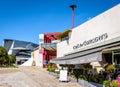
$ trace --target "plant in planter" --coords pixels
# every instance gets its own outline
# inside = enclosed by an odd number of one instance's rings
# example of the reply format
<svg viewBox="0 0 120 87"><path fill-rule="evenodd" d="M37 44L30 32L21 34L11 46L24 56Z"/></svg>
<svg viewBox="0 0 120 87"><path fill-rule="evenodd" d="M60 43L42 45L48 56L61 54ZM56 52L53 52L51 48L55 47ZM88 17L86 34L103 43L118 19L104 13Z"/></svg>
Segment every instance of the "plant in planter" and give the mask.
<svg viewBox="0 0 120 87"><path fill-rule="evenodd" d="M52 72L54 72L57 67L57 65L55 64L48 63L46 67L47 69L47 71Z"/></svg>
<svg viewBox="0 0 120 87"><path fill-rule="evenodd" d="M60 74L60 71L57 71L54 73L59 74Z"/></svg>
<svg viewBox="0 0 120 87"><path fill-rule="evenodd" d="M92 65L88 64L82 64L82 66L83 70L87 70L92 69Z"/></svg>
<svg viewBox="0 0 120 87"><path fill-rule="evenodd" d="M79 77L79 79L86 80L88 79L86 75L82 75L82 73Z"/></svg>
<svg viewBox="0 0 120 87"><path fill-rule="evenodd" d="M109 80L105 80L103 83L103 85L110 87L110 81Z"/></svg>
<svg viewBox="0 0 120 87"><path fill-rule="evenodd" d="M51 65L49 62L46 66L47 71L50 71Z"/></svg>
<svg viewBox="0 0 120 87"><path fill-rule="evenodd" d="M118 83L117 80L112 80L111 84L109 85L112 87L118 87Z"/></svg>
<svg viewBox="0 0 120 87"><path fill-rule="evenodd" d="M79 69L75 69L74 68L73 73L75 77L76 79L77 77L77 83L79 78L79 77L81 74L80 70Z"/></svg>
<svg viewBox="0 0 120 87"><path fill-rule="evenodd" d="M97 74L96 75L88 76L87 77L87 81L92 82L103 84L104 78L100 76Z"/></svg>
<svg viewBox="0 0 120 87"><path fill-rule="evenodd" d="M106 71L113 71L115 68L113 64L108 64L105 68Z"/></svg>
<svg viewBox="0 0 120 87"><path fill-rule="evenodd" d="M98 77L99 82L97 83L103 84L103 81L106 79L101 76Z"/></svg>
<svg viewBox="0 0 120 87"><path fill-rule="evenodd" d="M70 77L75 78L75 76L73 72L72 74L71 72Z"/></svg>

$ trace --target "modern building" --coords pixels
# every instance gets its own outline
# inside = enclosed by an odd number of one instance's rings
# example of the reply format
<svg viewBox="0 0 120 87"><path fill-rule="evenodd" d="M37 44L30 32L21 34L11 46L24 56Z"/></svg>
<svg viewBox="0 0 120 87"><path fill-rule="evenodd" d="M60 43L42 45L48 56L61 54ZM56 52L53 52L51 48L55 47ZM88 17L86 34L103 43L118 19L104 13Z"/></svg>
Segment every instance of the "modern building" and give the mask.
<svg viewBox="0 0 120 87"><path fill-rule="evenodd" d="M30 59L23 64L21 65L24 66L34 66L32 65L37 66L39 66L44 68L44 66L45 68L47 63L48 65L48 63L51 59L56 58L56 46L59 41L60 40L57 40L56 36L61 33L57 32L51 32L49 33L39 34L39 46L35 48L34 49L31 53L31 55L32 55Z"/></svg>
<svg viewBox="0 0 120 87"><path fill-rule="evenodd" d="M51 63L64 64L75 64L73 65L87 64L89 63L93 68L97 68L98 71L103 68L104 68L105 65L110 64L119 65L120 63L120 23L120 4L119 4L91 19L80 25L72 29L69 29L63 32L63 33L57 36L60 38L61 38L61 42L57 44L57 58L50 61Z"/></svg>
<svg viewBox="0 0 120 87"><path fill-rule="evenodd" d="M22 64L30 58L31 58L31 50L32 52L34 48L38 46L37 44L30 42L17 40L9 39L4 39L3 41L3 45L7 51L9 53L7 54L12 54L16 56L16 63L18 64Z"/></svg>
<svg viewBox="0 0 120 87"><path fill-rule="evenodd" d="M51 59L56 58L56 56L57 52L56 54L57 50L56 52L57 43L61 40L59 40L55 37L59 34L61 33L59 32L51 32L49 33L39 34L39 56L41 57L41 61L40 62L42 66L43 67L47 66L46 65Z"/></svg>

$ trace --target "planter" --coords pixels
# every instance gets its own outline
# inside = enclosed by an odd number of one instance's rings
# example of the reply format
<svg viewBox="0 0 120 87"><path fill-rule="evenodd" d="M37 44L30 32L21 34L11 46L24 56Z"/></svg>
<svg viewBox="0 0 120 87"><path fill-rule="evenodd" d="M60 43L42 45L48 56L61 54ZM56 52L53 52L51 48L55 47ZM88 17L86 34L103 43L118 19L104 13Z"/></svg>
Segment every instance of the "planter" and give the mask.
<svg viewBox="0 0 120 87"><path fill-rule="evenodd" d="M98 83L92 82L88 82L91 84L97 87L106 87L103 85Z"/></svg>
<svg viewBox="0 0 120 87"><path fill-rule="evenodd" d="M77 79L72 77L68 77L68 80L73 82L77 82Z"/></svg>
<svg viewBox="0 0 120 87"><path fill-rule="evenodd" d="M56 77L57 78L59 78L59 74L53 72L49 72L49 74Z"/></svg>
<svg viewBox="0 0 120 87"><path fill-rule="evenodd" d="M85 80L79 79L78 78L78 82L79 84L84 86L84 84Z"/></svg>
<svg viewBox="0 0 120 87"><path fill-rule="evenodd" d="M79 84L85 87L99 87L92 84L85 80L79 79L78 82Z"/></svg>

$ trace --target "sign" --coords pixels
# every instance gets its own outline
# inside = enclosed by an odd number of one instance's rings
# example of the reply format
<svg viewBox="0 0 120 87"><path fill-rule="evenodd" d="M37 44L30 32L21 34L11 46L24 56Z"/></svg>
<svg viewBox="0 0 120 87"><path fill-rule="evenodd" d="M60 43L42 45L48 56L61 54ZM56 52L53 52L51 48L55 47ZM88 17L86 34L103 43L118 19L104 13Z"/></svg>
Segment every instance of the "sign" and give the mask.
<svg viewBox="0 0 120 87"><path fill-rule="evenodd" d="M74 46L73 47L74 50L82 47L85 46L98 42L104 40L108 38L108 34L107 33L103 34L94 38L91 39L86 41L86 40L82 42L84 43L80 43Z"/></svg>
<svg viewBox="0 0 120 87"><path fill-rule="evenodd" d="M68 81L67 72L67 70L60 70L60 76L59 80L62 81Z"/></svg>

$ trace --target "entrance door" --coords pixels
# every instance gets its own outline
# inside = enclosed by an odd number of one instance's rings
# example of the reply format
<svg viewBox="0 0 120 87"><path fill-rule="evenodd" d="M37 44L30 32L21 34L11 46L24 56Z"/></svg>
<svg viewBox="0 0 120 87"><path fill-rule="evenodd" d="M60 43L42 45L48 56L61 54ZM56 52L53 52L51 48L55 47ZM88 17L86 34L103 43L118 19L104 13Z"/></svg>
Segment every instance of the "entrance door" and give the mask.
<svg viewBox="0 0 120 87"><path fill-rule="evenodd" d="M115 65L120 65L120 52L114 52L114 59Z"/></svg>

